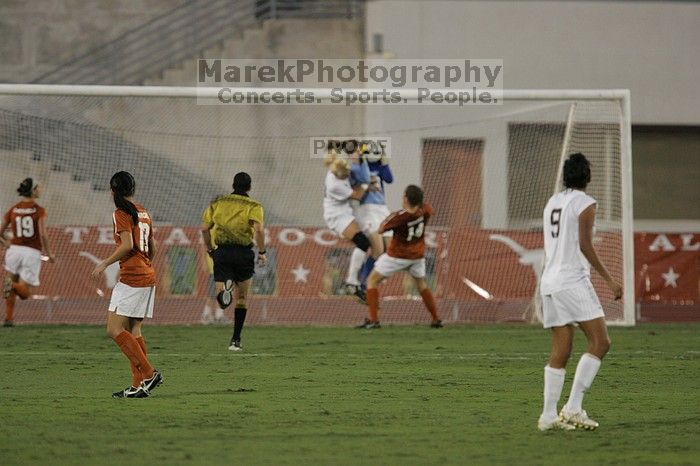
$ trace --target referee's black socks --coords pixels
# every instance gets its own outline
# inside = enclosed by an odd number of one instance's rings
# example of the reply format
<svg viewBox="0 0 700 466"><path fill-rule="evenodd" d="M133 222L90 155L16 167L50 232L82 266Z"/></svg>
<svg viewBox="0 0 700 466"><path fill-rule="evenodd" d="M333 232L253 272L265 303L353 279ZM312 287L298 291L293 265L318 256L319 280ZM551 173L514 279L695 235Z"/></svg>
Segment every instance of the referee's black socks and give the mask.
<svg viewBox="0 0 700 466"><path fill-rule="evenodd" d="M243 328L247 312L247 308L243 307L239 307L237 306L234 311L234 328L232 341L236 341L240 342L242 329Z"/></svg>

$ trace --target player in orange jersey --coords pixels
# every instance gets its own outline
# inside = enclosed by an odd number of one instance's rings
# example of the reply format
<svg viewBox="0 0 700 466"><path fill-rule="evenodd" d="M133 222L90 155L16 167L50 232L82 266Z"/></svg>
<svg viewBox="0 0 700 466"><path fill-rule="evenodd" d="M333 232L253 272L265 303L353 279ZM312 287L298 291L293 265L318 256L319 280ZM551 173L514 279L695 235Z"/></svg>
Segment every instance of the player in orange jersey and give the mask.
<svg viewBox="0 0 700 466"><path fill-rule="evenodd" d="M432 317L431 328L442 328L442 322L438 317L436 305L433 295L425 280L425 243L424 236L425 226L433 213L432 207L424 201L424 194L420 187L410 184L405 191L403 199L403 209L390 215L379 227L379 235L390 230L394 233L387 252L381 255L375 264L373 270L369 275L366 295L369 308L369 317L357 328L380 328L378 316L379 302L378 285L385 279L400 271L408 271L413 278L416 286L426 306Z"/></svg>
<svg viewBox="0 0 700 466"><path fill-rule="evenodd" d="M40 197L42 191L40 185L35 183L32 178L27 178L21 182L17 191L23 199L12 207L5 213L0 229L0 243L9 247L5 255L5 268L6 272L3 289L6 307L4 327L13 327L13 316L16 296L23 300L28 298L32 293L32 288L40 285L39 276L43 252L50 262L55 262L49 244L46 226L47 211L36 203L36 199ZM12 237L9 241L3 236L8 227L12 230Z"/></svg>
<svg viewBox="0 0 700 466"><path fill-rule="evenodd" d="M113 289L108 311L107 333L131 362L132 382L130 386L113 394L114 398L141 398L149 396L151 391L163 382L162 374L152 366L146 355L146 348L141 329L143 319L152 317L154 304L156 277L151 261L155 253L155 247L152 235L152 220L147 211L140 205L134 202L135 180L131 174L122 170L114 174L110 181L110 186L116 209L113 214L114 236L117 248L110 256L97 265L91 274L95 279L111 264L119 261L120 269L120 280Z"/></svg>

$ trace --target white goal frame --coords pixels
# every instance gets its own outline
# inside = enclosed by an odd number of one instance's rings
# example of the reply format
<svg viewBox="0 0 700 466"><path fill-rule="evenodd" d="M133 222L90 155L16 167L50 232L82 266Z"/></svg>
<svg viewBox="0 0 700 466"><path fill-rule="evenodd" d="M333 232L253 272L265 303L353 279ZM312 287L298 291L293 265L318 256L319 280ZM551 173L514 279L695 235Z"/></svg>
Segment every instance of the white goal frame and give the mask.
<svg viewBox="0 0 700 466"><path fill-rule="evenodd" d="M623 320L609 323L624 326L632 326L636 323L633 221L632 163L631 150L631 120L630 91L626 89L588 90L521 90L512 89L492 92L494 96L503 100L540 101L574 100L593 101L615 101L621 108L621 182L623 258L624 276L623 282L624 292L624 305ZM133 97L216 98L220 88L212 87L119 86L85 85L4 84L0 84L0 97L4 95L91 96ZM288 88L230 88L232 92L288 92ZM327 100L331 98L331 88L308 88L318 99ZM398 91L403 98L413 101L418 100L418 89L403 89ZM450 89L435 89L444 92L471 92L470 90ZM368 92L369 88L345 89L346 92Z"/></svg>

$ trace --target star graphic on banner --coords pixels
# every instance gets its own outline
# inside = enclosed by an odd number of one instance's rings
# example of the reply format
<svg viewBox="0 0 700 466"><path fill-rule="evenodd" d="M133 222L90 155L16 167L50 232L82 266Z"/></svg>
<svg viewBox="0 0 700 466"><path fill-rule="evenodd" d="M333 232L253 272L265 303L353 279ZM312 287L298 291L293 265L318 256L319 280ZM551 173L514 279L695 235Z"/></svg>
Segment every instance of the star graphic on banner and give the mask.
<svg viewBox="0 0 700 466"><path fill-rule="evenodd" d="M290 271L294 274L294 279L295 283L301 282L306 283L308 279L308 276L310 272L310 269L306 269L303 265L304 264L300 264L295 268Z"/></svg>
<svg viewBox="0 0 700 466"><path fill-rule="evenodd" d="M677 286L677 280L680 276L680 274L676 273L673 268L674 267L670 267L668 272L664 273L662 273L662 277L664 278L665 282L664 287L672 286L674 288L678 287Z"/></svg>

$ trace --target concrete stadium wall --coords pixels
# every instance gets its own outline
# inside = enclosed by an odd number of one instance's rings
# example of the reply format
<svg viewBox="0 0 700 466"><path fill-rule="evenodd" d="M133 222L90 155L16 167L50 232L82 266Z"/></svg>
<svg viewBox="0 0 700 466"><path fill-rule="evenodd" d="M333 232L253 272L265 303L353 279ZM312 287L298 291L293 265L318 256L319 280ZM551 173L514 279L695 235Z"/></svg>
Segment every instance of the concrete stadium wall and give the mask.
<svg viewBox="0 0 700 466"><path fill-rule="evenodd" d="M559 89L564 88L596 89L601 88L630 88L632 96L633 123L700 125L700 93L696 92L700 66L700 2L572 1L451 1L447 0L417 1L377 0L368 3L366 32L368 50L372 50L372 38L375 33L383 34L384 50L397 59L495 58L504 60L504 83L507 88Z"/></svg>
<svg viewBox="0 0 700 466"><path fill-rule="evenodd" d="M26 83L103 43L108 42L126 31L178 6L184 0L113 0L105 1L83 0L3 0L0 4L0 82L15 83Z"/></svg>

